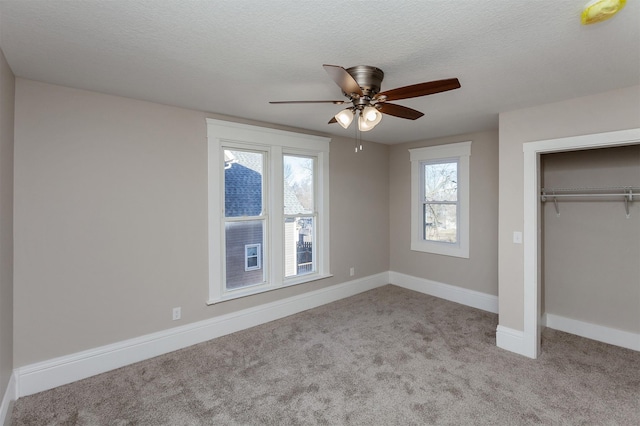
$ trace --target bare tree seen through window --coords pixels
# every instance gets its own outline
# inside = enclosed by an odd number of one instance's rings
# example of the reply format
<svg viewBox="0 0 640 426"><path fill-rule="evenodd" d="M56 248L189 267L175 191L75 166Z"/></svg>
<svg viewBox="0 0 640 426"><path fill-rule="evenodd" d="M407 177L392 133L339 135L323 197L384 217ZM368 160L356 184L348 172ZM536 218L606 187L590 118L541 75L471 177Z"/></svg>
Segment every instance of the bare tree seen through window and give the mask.
<svg viewBox="0 0 640 426"><path fill-rule="evenodd" d="M457 182L458 164L455 160L435 163L423 163L424 189L423 210L424 230L424 240L449 243L457 243L458 201L458 186Z"/></svg>

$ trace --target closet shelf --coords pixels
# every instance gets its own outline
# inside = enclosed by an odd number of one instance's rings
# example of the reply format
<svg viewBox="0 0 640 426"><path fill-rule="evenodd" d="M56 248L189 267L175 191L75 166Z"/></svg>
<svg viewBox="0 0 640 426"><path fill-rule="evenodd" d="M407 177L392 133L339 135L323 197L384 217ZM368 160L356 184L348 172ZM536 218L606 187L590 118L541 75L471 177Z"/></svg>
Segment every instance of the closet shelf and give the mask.
<svg viewBox="0 0 640 426"><path fill-rule="evenodd" d="M542 188L540 198L541 202L553 201L557 215L559 215L558 199L563 199L578 198L582 200L590 198L598 198L602 201L624 201L627 218L629 218L629 204L640 197L640 187L625 186L627 187L586 188Z"/></svg>

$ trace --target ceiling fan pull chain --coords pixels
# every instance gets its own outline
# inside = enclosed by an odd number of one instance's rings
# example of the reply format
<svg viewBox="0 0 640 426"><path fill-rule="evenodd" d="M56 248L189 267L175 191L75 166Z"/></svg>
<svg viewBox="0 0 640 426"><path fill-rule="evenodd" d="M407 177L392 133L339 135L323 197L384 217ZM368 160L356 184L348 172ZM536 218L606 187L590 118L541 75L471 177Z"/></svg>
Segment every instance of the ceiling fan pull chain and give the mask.
<svg viewBox="0 0 640 426"><path fill-rule="evenodd" d="M354 149L355 153L359 153L358 152L363 150L362 139L362 134L358 126L354 126L355 135L354 138L354 143L355 147ZM361 114L361 111L358 113Z"/></svg>
<svg viewBox="0 0 640 426"><path fill-rule="evenodd" d="M359 152L358 151L358 135L359 137L358 127L356 126L354 126L354 143L355 153Z"/></svg>

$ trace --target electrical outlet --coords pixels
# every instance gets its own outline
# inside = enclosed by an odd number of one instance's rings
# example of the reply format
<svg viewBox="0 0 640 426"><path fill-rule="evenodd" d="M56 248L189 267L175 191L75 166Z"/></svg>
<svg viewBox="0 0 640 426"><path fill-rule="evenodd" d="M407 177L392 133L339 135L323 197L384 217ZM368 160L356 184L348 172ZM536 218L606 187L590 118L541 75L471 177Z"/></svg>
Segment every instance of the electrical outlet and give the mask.
<svg viewBox="0 0 640 426"><path fill-rule="evenodd" d="M354 267L350 267L350 272L349 270L350 276L354 276L355 274L355 269Z"/></svg>
<svg viewBox="0 0 640 426"><path fill-rule="evenodd" d="M181 319L181 307L177 307L173 308L173 315L172 317L174 321L177 320Z"/></svg>

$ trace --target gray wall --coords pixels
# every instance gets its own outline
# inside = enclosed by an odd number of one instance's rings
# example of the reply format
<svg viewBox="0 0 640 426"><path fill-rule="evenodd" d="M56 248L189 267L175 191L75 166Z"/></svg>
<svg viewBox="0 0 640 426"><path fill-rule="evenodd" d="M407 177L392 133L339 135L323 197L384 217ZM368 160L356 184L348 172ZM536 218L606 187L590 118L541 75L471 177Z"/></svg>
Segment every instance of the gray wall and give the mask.
<svg viewBox="0 0 640 426"><path fill-rule="evenodd" d="M493 131L469 134L390 146L390 216L391 270L417 277L457 286L497 296L498 284L497 254L498 206L498 133ZM472 141L470 163L470 255L469 259L418 252L410 250L410 222L411 186L409 149L465 141Z"/></svg>
<svg viewBox="0 0 640 426"><path fill-rule="evenodd" d="M367 142L362 153L354 154L351 139L333 138L330 155L332 278L299 285L209 306L205 304L208 297L207 236L207 146L205 117L229 119L211 114L46 84L18 78L16 82L15 162L15 310L14 368L250 307L389 270L388 146ZM171 308L182 306L182 321L171 321ZM356 275L349 278L350 266L355 267Z"/></svg>
<svg viewBox="0 0 640 426"><path fill-rule="evenodd" d="M10 379L13 367L13 200L14 138L14 76L5 59L4 55L0 49L0 395L4 396L4 392Z"/></svg>
<svg viewBox="0 0 640 426"><path fill-rule="evenodd" d="M205 117L258 123L16 78L14 205L14 319L13 368L243 309L351 280L348 269L355 266L356 278L390 270L496 295L496 280L499 276L500 324L521 331L523 323L523 290L522 247L511 243L513 230L522 230L523 143L536 140L640 127L640 86L563 102L500 114L499 148L495 131L392 146L365 143L364 151L355 155L350 138L334 138L331 144L331 194L332 278L283 289L207 307L207 169ZM471 160L471 258L466 260L409 251L409 148L473 140ZM11 285L2 280L2 323L10 309ZM9 237L2 237L3 274L11 270ZM11 349L11 339L3 334L1 342L3 378L9 373L5 352ZM3 62L1 88L11 88L13 77ZM2 121L2 148L11 146L10 132ZM183 320L171 322L171 307L182 306ZM10 110L12 96L2 93L1 107ZM3 154L2 175L12 165ZM12 199L3 192L0 201L4 205ZM500 192L498 225L496 182ZM496 249L495 231L499 228L499 245ZM5 215L0 224L11 227Z"/></svg>
<svg viewBox="0 0 640 426"><path fill-rule="evenodd" d="M552 202L544 203L544 303L546 313L637 333L640 333L640 202L630 203L630 217L627 219L623 201L599 201L595 199L586 199L579 201L559 202L559 217ZM542 155L543 182L545 188L566 188L628 186L640 187L640 145Z"/></svg>
<svg viewBox="0 0 640 426"><path fill-rule="evenodd" d="M515 111L501 113L499 117L499 261L499 321L502 326L516 330L524 330L524 257L523 244L514 244L512 240L514 231L522 231L524 222L523 195L524 180L523 165L524 158L523 144L527 142L636 128L640 128L640 85L632 87Z"/></svg>

